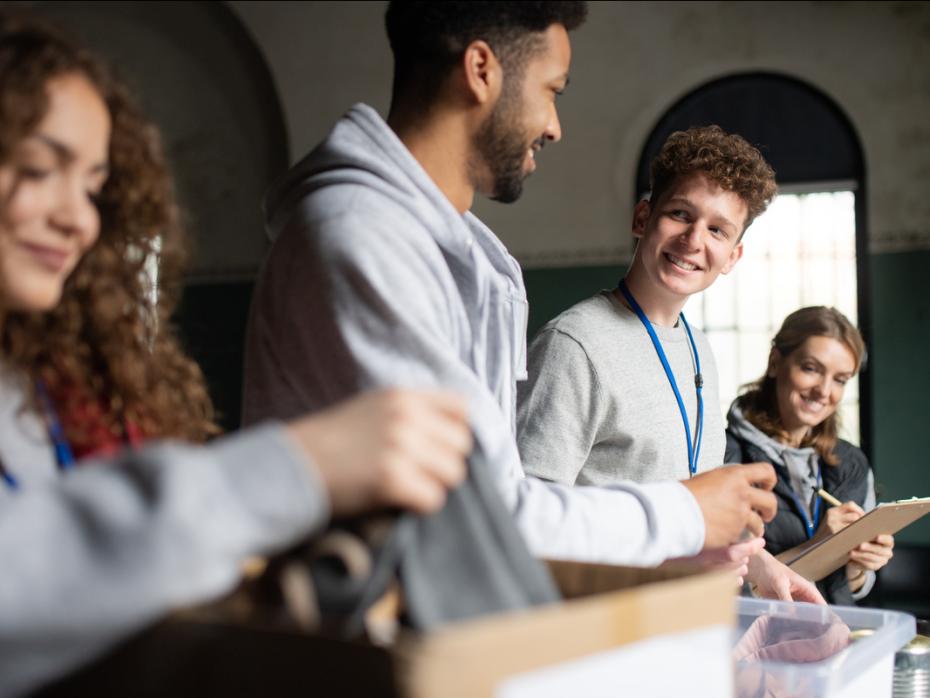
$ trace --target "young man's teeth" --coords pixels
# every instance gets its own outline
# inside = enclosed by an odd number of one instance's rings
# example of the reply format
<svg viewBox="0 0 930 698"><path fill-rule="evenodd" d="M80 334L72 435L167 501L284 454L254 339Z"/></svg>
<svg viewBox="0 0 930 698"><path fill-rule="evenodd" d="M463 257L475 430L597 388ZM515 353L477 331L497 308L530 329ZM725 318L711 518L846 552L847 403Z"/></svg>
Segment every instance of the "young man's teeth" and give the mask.
<svg viewBox="0 0 930 698"><path fill-rule="evenodd" d="M675 265L687 271L692 271L697 269L697 265L691 264L672 255L667 255L667 258Z"/></svg>

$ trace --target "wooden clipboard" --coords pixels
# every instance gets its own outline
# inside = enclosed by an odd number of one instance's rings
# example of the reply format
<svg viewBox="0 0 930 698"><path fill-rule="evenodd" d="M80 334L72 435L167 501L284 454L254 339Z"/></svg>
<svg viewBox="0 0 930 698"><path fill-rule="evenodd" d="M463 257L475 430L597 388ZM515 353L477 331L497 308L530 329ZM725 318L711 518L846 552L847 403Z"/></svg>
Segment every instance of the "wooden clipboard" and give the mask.
<svg viewBox="0 0 930 698"><path fill-rule="evenodd" d="M874 539L881 534L894 534L930 512L930 497L926 498L905 500L881 504L839 532L811 546L789 560L781 560L798 573L812 581L819 581L846 563L848 559L848 553L860 544Z"/></svg>

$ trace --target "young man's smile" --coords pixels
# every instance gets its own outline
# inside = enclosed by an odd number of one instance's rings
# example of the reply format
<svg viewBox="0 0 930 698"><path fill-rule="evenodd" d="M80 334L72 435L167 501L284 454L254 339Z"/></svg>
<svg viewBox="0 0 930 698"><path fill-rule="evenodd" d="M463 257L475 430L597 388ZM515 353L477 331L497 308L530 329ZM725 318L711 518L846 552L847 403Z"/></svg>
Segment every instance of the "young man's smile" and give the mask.
<svg viewBox="0 0 930 698"><path fill-rule="evenodd" d="M739 239L747 213L747 205L736 193L722 188L702 174L682 175L654 204L645 201L638 204L634 220L634 236L641 238L634 262L668 297L686 297L704 290L722 273L728 273L741 256L742 248Z"/></svg>

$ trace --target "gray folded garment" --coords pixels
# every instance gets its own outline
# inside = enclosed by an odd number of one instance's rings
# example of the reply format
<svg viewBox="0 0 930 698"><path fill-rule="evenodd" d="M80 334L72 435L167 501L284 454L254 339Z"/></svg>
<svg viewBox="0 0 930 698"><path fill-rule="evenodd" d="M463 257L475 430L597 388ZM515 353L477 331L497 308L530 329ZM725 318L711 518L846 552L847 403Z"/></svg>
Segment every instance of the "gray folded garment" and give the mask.
<svg viewBox="0 0 930 698"><path fill-rule="evenodd" d="M472 457L467 479L449 494L446 504L440 511L425 517L407 513L399 514L386 535L363 520L342 526L340 536L348 529L363 537L372 557L363 577L353 576L349 566L331 556L314 557L308 561L324 628L343 637L357 637L363 633L365 611L380 598L395 580L399 580L404 598L404 623L415 629L428 630L449 622L489 614L526 608L559 600L560 596L546 566L532 556L496 489L485 464Z"/></svg>

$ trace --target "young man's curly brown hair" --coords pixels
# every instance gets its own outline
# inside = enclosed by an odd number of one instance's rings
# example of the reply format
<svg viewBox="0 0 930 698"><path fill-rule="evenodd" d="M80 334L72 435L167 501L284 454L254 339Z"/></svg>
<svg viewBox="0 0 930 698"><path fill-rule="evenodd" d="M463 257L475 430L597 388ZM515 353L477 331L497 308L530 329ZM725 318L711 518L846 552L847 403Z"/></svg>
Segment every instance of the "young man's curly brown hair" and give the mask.
<svg viewBox="0 0 930 698"><path fill-rule="evenodd" d="M720 126L712 125L675 132L670 135L651 164L651 200L657 202L678 176L700 172L722 188L735 193L746 203L748 211L743 231L766 209L776 193L775 173L757 149L737 134L727 134Z"/></svg>
<svg viewBox="0 0 930 698"><path fill-rule="evenodd" d="M104 424L119 438L128 419L147 436L174 437L198 442L215 431L212 408L200 368L181 353L169 321L178 297L184 252L183 232L158 133L140 112L124 86L114 78L104 63L47 22L28 15L0 13L0 163L8 164L19 142L36 128L48 109L47 85L55 78L78 73L96 88L108 108L113 125L109 147L109 176L99 196L100 236L67 280L59 305L47 313L5 313L0 336L0 361L33 380L43 379L52 393L67 395L77 403L92 400L104 409ZM155 254L158 260L158 303L154 302L144 265ZM72 425L67 435L72 442L82 442L81 425ZM66 413L77 404L58 405Z"/></svg>

